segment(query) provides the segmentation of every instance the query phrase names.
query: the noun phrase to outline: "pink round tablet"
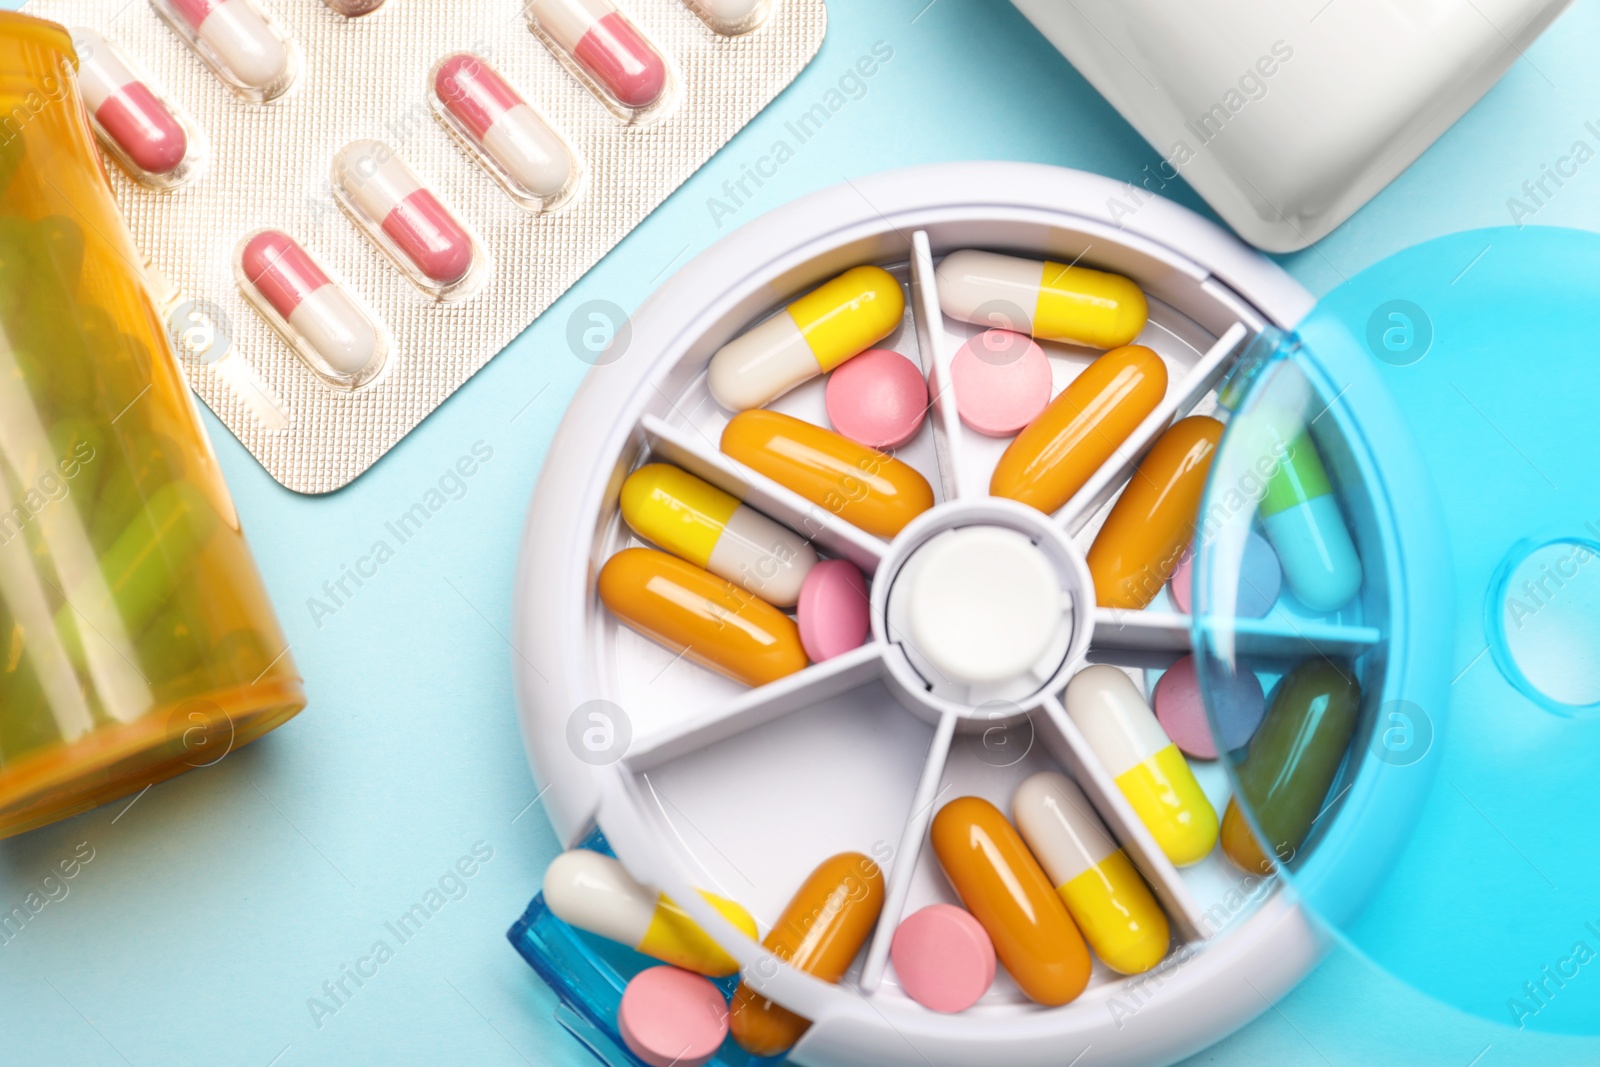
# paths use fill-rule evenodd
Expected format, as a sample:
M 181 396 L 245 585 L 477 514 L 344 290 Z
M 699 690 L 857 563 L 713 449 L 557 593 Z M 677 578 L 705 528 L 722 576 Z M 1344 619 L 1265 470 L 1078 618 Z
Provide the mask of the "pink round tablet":
M 728 1004 L 721 991 L 710 981 L 702 976 L 670 966 L 656 966 L 639 973 L 625 986 L 618 1012 L 618 1027 L 625 1044 L 638 1058 L 653 1067 L 702 1067 L 716 1054 L 728 1033 Z
M 1051 366 L 1041 347 L 1026 335 L 993 328 L 967 341 L 957 352 L 952 362 L 952 376 L 958 413 L 965 424 L 987 436 L 1007 436 L 1019 432 L 1045 409 L 1051 397 L 1052 379 Z
M 854 564 L 840 559 L 826 559 L 814 565 L 804 579 L 799 593 L 796 612 L 798 629 L 804 651 L 814 664 L 847 652 L 864 644 L 870 631 L 869 595 L 866 579 Z
M 1238 596 L 1233 611 L 1236 618 L 1262 618 L 1270 612 L 1278 597 L 1282 582 L 1282 569 L 1276 553 L 1264 537 L 1252 530 L 1248 535 L 1240 562 Z M 1192 613 L 1193 570 L 1193 553 L 1187 550 L 1171 579 L 1171 597 L 1180 612 Z
M 936 904 L 923 908 L 904 920 L 895 931 L 891 947 L 891 958 L 902 987 L 911 998 L 931 1010 L 946 1013 L 961 1012 L 976 1003 L 990 987 L 996 975 L 996 957 L 992 941 L 980 923 L 969 912 L 950 904 Z
M 1194 657 L 1186 655 L 1173 664 L 1157 682 L 1152 695 L 1152 704 L 1158 720 L 1172 742 L 1186 754 L 1199 759 L 1216 759 L 1218 753 L 1203 701 Z M 1253 737 L 1265 714 L 1265 697 L 1259 680 L 1253 671 L 1243 670 L 1239 673 L 1219 677 L 1216 689 L 1218 724 L 1229 752 L 1241 748 Z
M 923 423 L 929 403 L 926 379 L 917 365 L 899 353 L 882 349 L 870 349 L 850 359 L 833 370 L 828 378 L 825 391 L 826 410 L 833 428 L 847 438 L 876 449 L 894 448 L 906 443 L 914 436 Z

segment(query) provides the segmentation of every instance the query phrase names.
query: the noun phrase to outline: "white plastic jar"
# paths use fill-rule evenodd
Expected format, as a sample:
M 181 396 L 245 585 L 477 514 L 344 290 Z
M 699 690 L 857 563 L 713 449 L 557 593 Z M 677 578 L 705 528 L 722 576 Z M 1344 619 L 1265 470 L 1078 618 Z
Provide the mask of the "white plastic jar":
M 1015 4 L 1163 157 L 1130 188 L 1107 199 L 1105 210 L 1113 223 L 1181 176 L 1246 240 L 1270 252 L 1304 249 L 1330 232 L 1397 176 L 1479 99 L 1568 4 L 1566 0 L 1331 0 L 1322 5 L 1288 5 L 1272 0 L 1202 0 L 1182 5 L 1146 0 L 1014 0 Z

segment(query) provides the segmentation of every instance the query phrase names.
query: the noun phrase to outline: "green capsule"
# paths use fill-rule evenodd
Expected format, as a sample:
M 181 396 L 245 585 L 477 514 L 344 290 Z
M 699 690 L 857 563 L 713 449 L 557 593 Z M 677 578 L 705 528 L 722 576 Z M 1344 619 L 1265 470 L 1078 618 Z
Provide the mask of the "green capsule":
M 7 391 L 18 389 L 25 391 L 33 398 L 33 407 L 41 407 L 40 399 L 48 396 L 48 373 L 46 363 L 32 347 L 15 347 L 11 350 L 9 363 L 0 357 L 0 367 L 4 367 L 4 379 L 0 381 L 0 390 Z
M 1303 662 L 1283 678 L 1266 715 L 1237 769 L 1240 793 L 1261 826 L 1276 858 L 1286 863 L 1299 851 L 1326 802 L 1331 786 L 1348 749 L 1360 710 L 1361 692 L 1350 666 L 1318 658 Z M 1272 871 L 1275 861 L 1264 854 L 1235 797 L 1229 800 L 1220 835 L 1224 852 L 1239 868 L 1258 875 Z
M 26 155 L 26 137 L 6 132 L 6 139 L 0 142 L 0 195 L 7 191 L 13 179 L 20 169 Z
M 81 277 L 85 248 L 82 230 L 66 215 L 51 215 L 38 220 L 35 231 L 36 251 L 41 252 L 40 261 L 54 271 L 64 289 L 70 293 L 76 292 Z
M 86 627 L 95 627 L 96 620 L 119 616 L 125 632 L 140 635 L 172 597 L 178 585 L 194 566 L 197 556 L 220 522 L 208 498 L 196 485 L 180 480 L 159 487 L 97 562 L 104 589 L 86 584 L 73 590 L 56 614 L 55 624 L 75 663 L 82 664 L 82 646 L 78 638 L 80 621 Z
M 272 664 L 279 652 L 268 652 L 259 633 L 250 629 L 239 629 L 226 634 L 211 651 L 207 666 L 218 685 L 247 685 L 256 682 Z
M 152 362 L 149 350 L 141 340 L 131 334 L 113 332 L 113 336 L 98 341 L 93 359 L 99 408 L 110 418 L 114 418 L 123 433 L 142 431 L 148 423 L 147 406 L 158 401 L 157 390 L 152 389 Z
M 43 236 L 35 226 L 23 234 L 19 253 L 22 258 L 18 266 L 23 273 L 21 280 L 26 296 L 25 314 L 9 325 L 13 332 L 20 330 L 37 338 L 49 339 L 60 332 L 63 323 L 70 320 L 78 306 L 74 294 L 76 279 L 69 286 Z
M 180 677 L 193 669 L 200 661 L 203 653 L 210 644 L 210 635 L 197 618 L 192 606 L 181 597 L 175 597 L 160 613 L 134 644 L 141 674 L 159 690 L 166 681 Z
M 24 630 L 20 624 L 6 619 L 0 625 L 0 766 L 9 763 L 60 740 L 59 730 L 32 665 L 28 660 Z
M 31 245 L 32 225 L 30 220 L 11 215 L 0 215 L 0 293 L 10 298 L 2 305 L 10 310 L 21 306 L 21 297 L 25 292 L 32 265 Z
M 109 467 L 108 436 L 107 427 L 97 420 L 82 416 L 68 416 L 56 421 L 48 432 L 53 458 L 54 468 L 66 482 L 71 496 L 81 515 L 91 515 L 105 473 Z
M 160 486 L 183 477 L 183 455 L 177 444 L 163 434 L 143 432 L 125 441 L 115 437 L 108 443 L 105 457 L 106 469 L 101 473 L 100 492 L 96 498 L 90 523 L 90 540 L 98 551 L 106 551 Z

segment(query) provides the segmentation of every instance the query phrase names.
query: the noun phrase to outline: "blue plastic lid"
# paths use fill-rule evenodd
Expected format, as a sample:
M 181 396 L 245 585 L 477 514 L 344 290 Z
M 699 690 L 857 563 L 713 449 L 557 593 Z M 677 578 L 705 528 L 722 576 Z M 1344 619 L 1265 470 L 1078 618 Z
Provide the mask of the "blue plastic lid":
M 1450 1005 L 1509 1026 L 1565 1033 L 1600 1034 L 1600 525 L 1600 234 L 1532 227 L 1466 232 L 1409 249 L 1352 278 L 1322 300 L 1294 335 L 1264 334 L 1222 393 L 1233 414 L 1213 468 L 1197 541 L 1194 626 L 1202 684 L 1214 713 L 1229 676 L 1250 669 L 1273 684 L 1267 719 L 1248 746 L 1226 756 L 1242 810 L 1225 817 L 1224 844 L 1236 861 L 1268 851 L 1306 906 L 1346 943 L 1413 987 Z M 1253 528 L 1273 543 L 1284 569 L 1284 593 L 1264 620 L 1236 614 L 1244 537 Z

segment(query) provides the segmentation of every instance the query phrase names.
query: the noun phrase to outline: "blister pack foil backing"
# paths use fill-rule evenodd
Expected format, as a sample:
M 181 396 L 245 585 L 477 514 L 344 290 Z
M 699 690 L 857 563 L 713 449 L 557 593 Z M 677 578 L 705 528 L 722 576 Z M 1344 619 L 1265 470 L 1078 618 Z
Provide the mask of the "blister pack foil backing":
M 340 488 L 369 467 L 529 324 L 795 78 L 820 47 L 827 21 L 824 0 L 779 0 L 763 26 L 741 37 L 717 35 L 681 0 L 627 0 L 626 11 L 665 54 L 676 75 L 676 100 L 656 122 L 626 126 L 580 83 L 531 30 L 518 0 L 390 0 L 372 15 L 347 20 L 318 0 L 275 0 L 265 6 L 291 30 L 304 59 L 297 81 L 285 97 L 260 105 L 236 97 L 169 28 L 146 0 L 34 0 L 22 10 L 66 25 L 98 29 L 136 59 L 198 127 L 207 144 L 198 176 L 175 190 L 148 190 L 107 160 L 115 193 L 139 247 L 150 260 L 152 282 L 192 387 L 277 480 L 296 492 L 321 493 Z M 337 206 L 330 183 L 330 162 L 341 147 L 362 137 L 380 140 L 398 152 L 478 237 L 491 265 L 486 283 L 469 298 L 453 303 L 433 302 L 407 281 Z M 282 229 L 300 241 L 373 312 L 393 341 L 387 364 L 373 381 L 354 391 L 335 390 L 319 379 L 241 295 L 232 266 L 238 240 L 260 228 Z M 440 124 L 429 104 L 429 70 L 442 56 L 470 50 L 493 66 L 563 133 L 587 167 L 586 187 L 561 210 L 538 216 L 517 205 Z

